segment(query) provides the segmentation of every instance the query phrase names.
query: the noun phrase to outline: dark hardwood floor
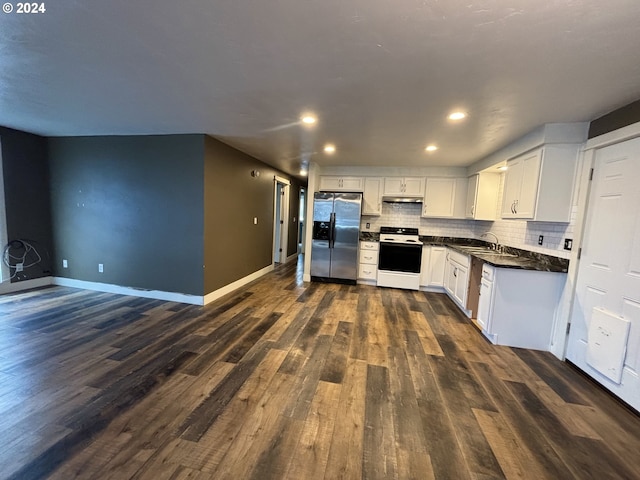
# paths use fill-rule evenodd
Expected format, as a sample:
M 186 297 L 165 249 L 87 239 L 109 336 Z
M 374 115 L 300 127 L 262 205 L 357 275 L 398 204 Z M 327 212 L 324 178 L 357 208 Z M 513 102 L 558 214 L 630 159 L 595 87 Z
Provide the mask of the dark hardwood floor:
M 5 479 L 357 479 L 640 479 L 640 419 L 570 367 L 548 353 L 491 346 L 445 295 L 358 286 L 302 283 L 297 265 L 287 265 L 213 304 L 202 307 L 58 287 L 0 297 L 0 478 Z

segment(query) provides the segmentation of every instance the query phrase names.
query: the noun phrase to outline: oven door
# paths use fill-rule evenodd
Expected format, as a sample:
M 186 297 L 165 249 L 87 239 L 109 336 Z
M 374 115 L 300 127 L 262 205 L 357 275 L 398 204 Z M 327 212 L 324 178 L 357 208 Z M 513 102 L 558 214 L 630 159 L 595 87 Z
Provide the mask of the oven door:
M 385 271 L 402 272 L 419 274 L 421 269 L 422 249 L 422 245 L 418 245 L 380 242 L 378 269 Z

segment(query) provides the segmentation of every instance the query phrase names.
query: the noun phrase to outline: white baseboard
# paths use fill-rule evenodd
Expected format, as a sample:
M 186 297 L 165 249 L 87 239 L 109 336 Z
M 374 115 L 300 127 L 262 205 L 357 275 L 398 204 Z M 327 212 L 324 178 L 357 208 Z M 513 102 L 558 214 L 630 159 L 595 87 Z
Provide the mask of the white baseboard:
M 286 258 L 285 263 L 288 263 L 292 261 L 297 260 L 298 254 L 297 252 L 291 255 Z
M 46 286 L 52 285 L 52 277 L 49 276 L 45 277 L 29 280 L 22 281 L 13 283 L 7 282 L 0 284 L 0 294 L 17 292 L 31 289 Z
M 48 277 L 12 283 L 7 282 L 0 284 L 0 294 L 17 292 L 45 286 L 54 285 L 111 293 L 168 301 L 198 305 L 205 305 L 253 281 L 274 270 L 273 264 L 264 268 L 204 296 L 193 295 L 166 291 L 148 290 L 103 283 L 79 280 L 62 277 Z
M 420 286 L 420 291 L 423 291 L 431 293 L 446 293 L 446 291 L 444 287 L 436 286 Z
M 110 284 L 78 280 L 61 277 L 53 277 L 52 283 L 56 285 L 89 290 L 148 298 L 198 305 L 203 305 L 203 297 L 201 296 L 171 292 L 152 290 L 148 290 L 130 287 L 126 287 Z
M 272 264 L 236 281 L 210 293 L 204 296 L 203 304 L 205 305 L 212 302 L 225 295 L 249 283 L 274 270 L 274 265 Z

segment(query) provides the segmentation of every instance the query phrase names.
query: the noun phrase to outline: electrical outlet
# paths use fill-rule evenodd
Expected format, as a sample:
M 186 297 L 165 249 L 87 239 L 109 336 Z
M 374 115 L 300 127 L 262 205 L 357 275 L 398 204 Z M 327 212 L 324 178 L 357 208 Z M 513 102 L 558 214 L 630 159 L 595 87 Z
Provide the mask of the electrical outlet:
M 538 245 L 543 245 L 543 241 L 544 237 L 543 235 L 539 235 L 538 241 Z
M 370 224 L 368 221 L 366 224 L 366 229 L 370 229 Z
M 15 266 L 16 272 L 22 272 L 24 269 L 24 264 L 22 263 L 17 263 Z
M 103 273 L 104 271 L 104 267 L 102 263 L 98 264 L 98 271 L 99 273 Z
M 564 249 L 569 251 L 572 250 L 572 239 L 565 239 L 564 244 Z
M 63 268 L 68 268 L 68 260 L 63 258 L 62 263 Z
M 253 224 L 256 225 L 258 224 L 258 217 L 254 217 L 253 220 Z

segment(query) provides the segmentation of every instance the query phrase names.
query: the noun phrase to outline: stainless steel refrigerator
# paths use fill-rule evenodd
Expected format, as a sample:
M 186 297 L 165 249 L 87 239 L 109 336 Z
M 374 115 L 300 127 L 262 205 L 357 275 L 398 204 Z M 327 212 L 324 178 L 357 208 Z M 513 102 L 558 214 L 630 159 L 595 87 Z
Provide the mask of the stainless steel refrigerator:
M 357 277 L 358 263 L 358 249 L 362 193 L 317 192 L 314 196 L 311 262 L 311 274 L 312 280 L 321 281 L 332 280 L 340 282 L 355 283 Z

